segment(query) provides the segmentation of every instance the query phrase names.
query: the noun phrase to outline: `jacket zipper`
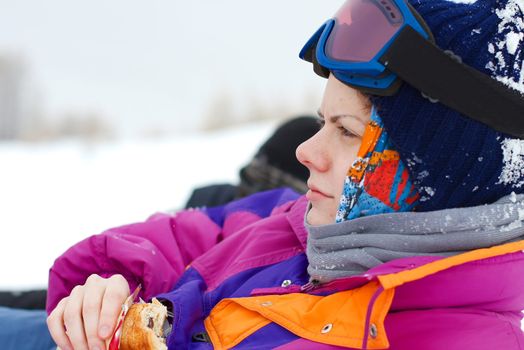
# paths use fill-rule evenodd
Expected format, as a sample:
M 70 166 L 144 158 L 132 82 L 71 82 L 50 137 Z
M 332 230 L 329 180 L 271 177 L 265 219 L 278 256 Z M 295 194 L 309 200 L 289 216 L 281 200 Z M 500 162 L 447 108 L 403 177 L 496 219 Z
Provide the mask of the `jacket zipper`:
M 192 335 L 192 342 L 211 343 L 211 340 L 207 332 L 200 332 Z
M 310 292 L 317 288 L 321 285 L 320 281 L 314 279 L 301 286 L 300 289 L 301 292 L 306 293 Z

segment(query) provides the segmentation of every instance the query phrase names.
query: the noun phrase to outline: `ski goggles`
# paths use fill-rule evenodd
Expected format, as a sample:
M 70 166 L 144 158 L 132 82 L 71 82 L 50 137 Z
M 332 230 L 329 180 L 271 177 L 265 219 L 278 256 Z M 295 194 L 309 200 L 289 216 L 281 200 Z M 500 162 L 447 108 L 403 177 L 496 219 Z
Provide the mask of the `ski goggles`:
M 380 96 L 392 96 L 398 91 L 404 81 L 419 91 L 432 102 L 439 102 L 473 119 L 483 123 L 497 130 L 519 138 L 524 138 L 524 98 L 516 91 L 511 89 L 487 75 L 462 63 L 460 58 L 449 51 L 445 51 L 436 46 L 430 29 L 413 7 L 406 0 L 347 0 L 334 16 L 323 24 L 307 42 L 299 54 L 300 58 L 312 63 L 315 73 L 326 78 L 331 74 L 344 83 L 367 93 Z

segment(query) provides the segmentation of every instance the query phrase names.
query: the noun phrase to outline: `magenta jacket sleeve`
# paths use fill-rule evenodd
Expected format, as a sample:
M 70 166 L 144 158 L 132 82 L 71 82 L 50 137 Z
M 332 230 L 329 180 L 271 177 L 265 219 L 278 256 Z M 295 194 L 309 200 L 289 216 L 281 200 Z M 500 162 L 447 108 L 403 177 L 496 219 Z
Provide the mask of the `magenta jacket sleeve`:
M 138 284 L 142 285 L 141 297 L 146 300 L 156 295 L 171 290 L 179 278 L 191 262 L 221 241 L 231 236 L 243 228 L 268 216 L 298 198 L 298 194 L 288 189 L 279 189 L 255 194 L 219 207 L 185 210 L 174 215 L 164 214 L 155 214 L 146 221 L 110 229 L 98 235 L 91 236 L 75 245 L 58 258 L 50 269 L 49 284 L 46 309 L 48 313 L 52 311 L 61 299 L 69 295 L 74 286 L 82 285 L 91 274 L 97 274 L 103 277 L 120 274 L 126 278 L 132 291 Z
M 210 219 L 204 212 L 197 210 L 188 210 L 174 215 L 156 214 L 144 222 L 114 228 L 88 238 L 76 244 L 59 257 L 50 269 L 47 308 L 48 313 L 52 311 L 60 300 L 68 295 L 76 285 L 82 285 L 91 274 L 97 274 L 106 277 L 116 274 L 122 274 L 128 281 L 132 291 L 138 284 L 142 285 L 142 298 L 148 299 L 152 296 L 169 290 L 190 263 L 222 239 L 222 228 Z

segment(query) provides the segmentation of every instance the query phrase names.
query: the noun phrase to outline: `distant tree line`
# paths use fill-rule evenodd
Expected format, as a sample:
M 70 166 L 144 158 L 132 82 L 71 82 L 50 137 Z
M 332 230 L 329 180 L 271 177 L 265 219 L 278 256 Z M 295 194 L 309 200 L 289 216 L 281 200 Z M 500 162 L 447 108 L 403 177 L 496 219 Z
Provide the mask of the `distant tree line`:
M 63 138 L 80 138 L 88 140 L 97 140 L 110 138 L 114 136 L 113 129 L 102 116 L 94 112 L 71 112 L 55 118 L 52 121 L 43 117 L 43 113 L 36 89 L 31 84 L 25 59 L 19 55 L 5 53 L 0 55 L 0 140 L 44 141 Z

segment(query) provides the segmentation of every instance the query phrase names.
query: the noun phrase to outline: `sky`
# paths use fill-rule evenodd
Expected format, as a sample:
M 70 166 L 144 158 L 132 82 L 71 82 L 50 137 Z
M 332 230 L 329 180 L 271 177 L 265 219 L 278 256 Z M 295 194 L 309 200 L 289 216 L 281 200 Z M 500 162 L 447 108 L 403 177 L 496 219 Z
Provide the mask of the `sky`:
M 299 60 L 297 52 L 318 27 L 333 14 L 343 1 L 266 0 L 262 2 L 234 0 L 193 0 L 189 1 L 171 0 L 97 0 L 83 1 L 61 0 L 0 0 L 0 54 L 18 55 L 28 67 L 28 78 L 46 118 L 57 118 L 66 113 L 87 111 L 99 114 L 124 135 L 137 135 L 145 129 L 160 129 L 171 132 L 181 132 L 199 127 L 203 116 L 213 114 L 213 102 L 221 98 L 230 99 L 237 116 L 248 115 L 253 105 L 263 106 L 276 114 L 310 112 L 318 102 L 325 82 L 313 73 L 310 64 Z

